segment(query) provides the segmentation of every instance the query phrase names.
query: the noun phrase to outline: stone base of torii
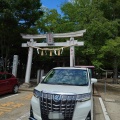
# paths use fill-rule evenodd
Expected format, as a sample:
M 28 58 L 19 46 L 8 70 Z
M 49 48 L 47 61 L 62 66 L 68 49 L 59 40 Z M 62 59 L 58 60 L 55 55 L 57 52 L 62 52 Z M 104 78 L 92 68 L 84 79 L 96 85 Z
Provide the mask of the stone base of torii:
M 75 59 L 74 46 L 83 46 L 84 44 L 84 42 L 79 42 L 76 40 L 74 40 L 74 37 L 78 37 L 83 36 L 83 35 L 86 31 L 87 30 L 82 30 L 80 31 L 72 32 L 68 33 L 64 33 L 52 34 L 48 33 L 50 34 L 34 35 L 30 35 L 26 34 L 28 35 L 21 34 L 23 39 L 30 39 L 30 41 L 26 43 L 22 43 L 22 47 L 29 47 L 28 56 L 26 71 L 25 78 L 25 83 L 21 86 L 24 87 L 31 87 L 30 80 L 31 68 L 32 62 L 33 50 L 34 48 L 39 49 L 40 47 L 44 48 L 48 47 L 46 48 L 51 47 L 49 48 L 56 47 L 70 47 L 70 67 L 73 67 L 75 64 Z M 71 39 L 65 42 L 54 42 L 53 38 L 69 38 Z M 42 38 L 46 38 L 47 42 L 48 43 L 38 43 L 35 41 L 33 40 L 38 39 L 44 39 Z

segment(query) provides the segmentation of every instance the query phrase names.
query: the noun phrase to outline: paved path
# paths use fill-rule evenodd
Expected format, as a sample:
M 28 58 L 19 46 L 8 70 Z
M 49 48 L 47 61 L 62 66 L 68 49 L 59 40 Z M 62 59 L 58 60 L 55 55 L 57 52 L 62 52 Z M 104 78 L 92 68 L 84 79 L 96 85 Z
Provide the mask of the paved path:
M 108 81 L 105 88 L 105 85 L 103 81 L 97 81 L 99 82 L 95 84 L 95 86 L 99 94 L 100 94 L 104 104 L 107 112 L 110 119 L 111 120 L 119 120 L 120 118 L 120 84 L 113 84 L 109 82 Z

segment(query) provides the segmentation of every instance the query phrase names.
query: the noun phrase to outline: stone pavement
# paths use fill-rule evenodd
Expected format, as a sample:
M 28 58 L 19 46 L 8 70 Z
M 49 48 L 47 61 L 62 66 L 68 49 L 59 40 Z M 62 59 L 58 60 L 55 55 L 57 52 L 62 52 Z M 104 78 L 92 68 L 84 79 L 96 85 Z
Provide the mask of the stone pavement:
M 112 84 L 112 79 L 107 79 L 105 84 L 105 80 L 103 79 L 100 80 L 99 79 L 97 83 L 95 83 L 94 95 L 100 97 L 98 98 L 102 98 L 104 104 L 106 109 L 106 111 L 109 117 L 109 119 L 106 118 L 105 120 L 119 120 L 120 118 L 120 84 Z M 20 90 L 25 91 L 33 91 L 35 86 L 38 85 L 32 82 L 31 84 L 33 85 L 30 87 L 29 88 L 20 86 L 19 90 L 22 91 Z

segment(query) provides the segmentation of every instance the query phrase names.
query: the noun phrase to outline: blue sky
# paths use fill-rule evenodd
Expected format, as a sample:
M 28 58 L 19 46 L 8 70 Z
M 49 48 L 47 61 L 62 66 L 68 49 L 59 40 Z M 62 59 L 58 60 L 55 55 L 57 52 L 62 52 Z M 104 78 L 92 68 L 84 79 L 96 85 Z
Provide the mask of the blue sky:
M 67 0 L 41 0 L 42 5 L 50 9 L 57 9 L 58 13 L 60 13 L 60 5 L 66 1 Z

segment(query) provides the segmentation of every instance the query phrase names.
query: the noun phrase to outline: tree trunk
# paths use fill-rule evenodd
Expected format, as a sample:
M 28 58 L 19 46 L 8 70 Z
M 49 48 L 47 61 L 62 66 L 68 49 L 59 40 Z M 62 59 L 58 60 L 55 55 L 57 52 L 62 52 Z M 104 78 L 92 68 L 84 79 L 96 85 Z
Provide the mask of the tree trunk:
M 113 83 L 117 83 L 117 74 L 118 70 L 117 57 L 114 57 L 114 59 L 113 63 L 114 61 L 113 66 Z

